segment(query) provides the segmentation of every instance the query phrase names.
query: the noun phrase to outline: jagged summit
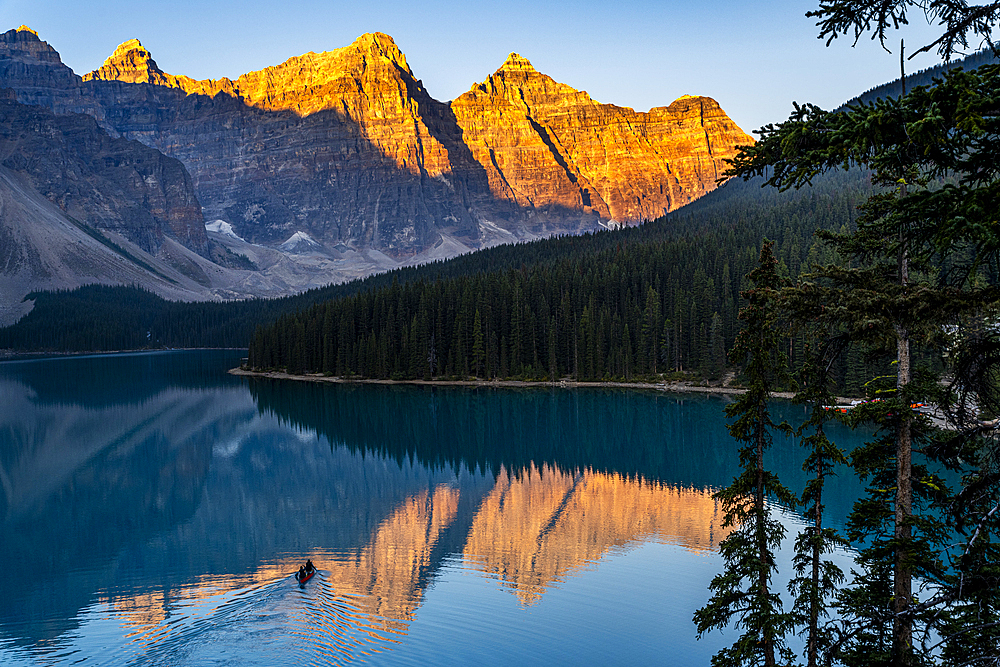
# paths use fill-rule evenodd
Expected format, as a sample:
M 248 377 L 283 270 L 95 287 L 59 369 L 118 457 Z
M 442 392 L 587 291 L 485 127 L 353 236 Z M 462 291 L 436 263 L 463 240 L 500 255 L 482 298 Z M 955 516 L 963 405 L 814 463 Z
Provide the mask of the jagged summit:
M 515 71 L 536 72 L 530 61 L 519 54 L 511 52 L 501 67 L 498 71 Z
M 0 43 L 15 46 L 32 51 L 47 50 L 55 51 L 48 44 L 40 39 L 37 32 L 25 25 L 22 25 L 17 28 L 8 30 L 0 35 Z
M 117 47 L 111 56 L 107 58 L 101 67 L 83 76 L 82 81 L 99 80 L 115 80 L 130 83 L 150 83 L 158 85 L 174 85 L 172 81 L 156 64 L 148 50 L 144 48 L 138 39 L 130 39 Z
M 186 76 L 164 73 L 137 38 L 121 43 L 99 69 L 83 76 L 82 81 L 119 81 L 127 83 L 145 83 L 182 89 L 185 93 L 212 96 L 221 93 L 240 98 L 249 105 L 269 110 L 292 110 L 301 115 L 307 115 L 321 110 L 340 106 L 344 91 L 357 88 L 357 84 L 347 84 L 346 80 L 375 82 L 400 77 L 413 78 L 405 57 L 392 38 L 384 33 L 364 33 L 348 46 L 320 53 L 310 52 L 290 58 L 281 64 L 246 73 L 234 80 L 228 78 L 196 80 Z
M 405 56 L 395 43 L 392 37 L 386 34 L 378 32 L 366 33 L 357 38 L 347 49 L 367 50 L 372 53 L 383 57 L 397 64 L 406 71 L 410 71 Z
M 0 35 L 0 60 L 8 59 L 32 67 L 38 64 L 61 64 L 59 54 L 47 43 L 40 39 L 37 32 L 24 24 L 17 28 L 8 30 Z M 0 69 L 0 77 L 6 81 L 4 85 L 8 87 L 11 79 L 10 72 Z M 24 73 L 23 66 L 17 70 Z
M 561 96 L 565 98 L 581 98 L 581 100 L 591 101 L 586 92 L 577 90 L 568 85 L 556 81 L 549 76 L 535 69 L 529 60 L 513 51 L 500 67 L 484 81 L 473 85 L 468 93 L 462 96 L 485 94 L 504 98 L 515 106 L 530 105 L 541 97 Z
M 141 50 L 148 56 L 148 52 L 142 46 L 141 42 L 138 39 L 134 38 L 124 42 L 117 47 L 113 53 L 112 58 L 119 56 L 133 50 Z

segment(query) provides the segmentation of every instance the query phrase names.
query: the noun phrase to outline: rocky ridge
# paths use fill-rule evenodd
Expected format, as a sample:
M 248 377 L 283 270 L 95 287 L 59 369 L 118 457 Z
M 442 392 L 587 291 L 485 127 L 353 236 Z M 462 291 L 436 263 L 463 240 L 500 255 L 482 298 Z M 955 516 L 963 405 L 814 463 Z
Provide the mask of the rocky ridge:
M 328 284 L 332 280 L 358 277 L 396 266 L 392 262 L 345 250 L 328 254 L 297 247 L 287 251 L 247 243 L 218 220 L 206 225 L 189 175 L 181 162 L 137 141 L 109 136 L 90 115 L 56 114 L 43 107 L 18 103 L 12 90 L 0 88 L 0 326 L 10 325 L 31 310 L 32 302 L 21 300 L 33 291 L 70 289 L 89 284 L 139 285 L 169 300 L 210 300 L 284 295 Z
M 156 254 L 167 235 L 203 255 L 208 255 L 208 242 L 201 210 L 190 177 L 180 162 L 138 142 L 108 136 L 91 117 L 79 114 L 57 115 L 41 107 L 25 105 L 9 99 L 0 99 L 0 165 L 23 175 L 32 187 L 68 215 L 94 227 L 120 234 L 151 254 Z
M 289 59 L 281 64 L 245 74 L 234 80 L 228 78 L 196 80 L 186 76 L 168 74 L 162 71 L 137 39 L 132 39 L 120 44 L 99 69 L 83 75 L 82 81 L 119 81 L 129 83 L 146 83 L 180 89 L 187 94 L 198 94 L 213 97 L 220 92 L 240 99 L 249 106 L 269 111 L 291 110 L 302 116 L 333 108 L 341 108 L 345 100 L 353 100 L 355 73 L 374 64 L 377 73 L 384 73 L 384 64 L 397 68 L 408 78 L 415 80 L 403 54 L 389 36 L 379 33 L 369 33 L 360 37 L 350 46 L 319 54 L 312 52 Z
M 547 205 L 599 216 L 603 220 L 632 221 L 654 219 L 711 191 L 725 167 L 723 162 L 735 154 L 734 146 L 751 142 L 711 98 L 684 96 L 667 107 L 652 108 L 648 113 L 596 102 L 585 92 L 576 90 L 536 71 L 528 60 L 513 52 L 498 71 L 451 103 L 466 144 L 487 171 L 493 196 L 515 202 L 522 208 Z
M 110 133 L 136 139 L 180 160 L 188 170 L 207 218 L 225 220 L 247 241 L 276 245 L 302 231 L 327 248 L 342 247 L 408 261 L 433 252 L 459 252 L 500 242 L 596 229 L 614 222 L 631 223 L 657 217 L 710 191 L 736 145 L 752 142 L 709 97 L 687 97 L 645 113 L 596 102 L 589 96 L 536 71 L 526 59 L 514 54 L 492 75 L 449 104 L 433 100 L 410 69 L 405 57 L 387 34 L 365 34 L 347 47 L 324 53 L 309 53 L 236 79 L 200 80 L 164 73 L 136 39 L 123 43 L 99 69 L 79 78 L 61 63 L 57 53 L 30 31 L 21 29 L 0 35 L 0 84 L 15 88 L 19 101 L 46 106 L 59 113 L 80 112 L 94 116 Z
M 114 80 L 130 83 L 147 83 L 172 87 L 182 88 L 181 77 L 175 77 L 166 74 L 158 67 L 148 51 L 142 46 L 138 39 L 131 39 L 118 46 L 114 52 L 99 69 L 86 74 L 81 77 L 82 82 L 97 80 Z

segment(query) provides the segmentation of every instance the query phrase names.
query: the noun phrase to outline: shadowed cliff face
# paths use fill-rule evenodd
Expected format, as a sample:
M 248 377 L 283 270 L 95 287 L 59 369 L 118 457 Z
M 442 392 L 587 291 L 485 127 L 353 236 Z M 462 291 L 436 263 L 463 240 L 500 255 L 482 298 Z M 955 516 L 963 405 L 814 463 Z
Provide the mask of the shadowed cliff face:
M 443 105 L 432 99 L 410 72 L 404 57 L 389 37 L 375 34 L 362 37 L 351 46 L 328 53 L 303 55 L 273 68 L 248 74 L 234 81 L 227 79 L 200 81 L 163 74 L 137 42 L 127 43 L 99 70 L 88 75 L 89 93 L 117 111 L 116 117 L 105 116 L 106 124 L 182 160 L 191 172 L 210 219 L 227 219 L 241 236 L 251 240 L 280 243 L 299 230 L 332 247 L 339 243 L 380 250 L 397 257 L 411 255 L 441 242 L 441 232 L 476 247 L 480 242 L 477 225 L 465 202 L 468 191 L 486 191 L 481 168 L 472 161 Z M 157 86 L 123 86 L 119 81 L 149 81 Z M 158 109 L 150 118 L 149 106 Z
M 448 253 L 519 239 L 591 230 L 610 221 L 627 222 L 655 218 L 713 189 L 724 159 L 733 156 L 735 145 L 752 142 L 710 98 L 682 98 L 670 106 L 642 113 L 593 101 L 590 97 L 535 71 L 527 60 L 514 55 L 491 77 L 448 105 L 430 97 L 390 37 L 377 33 L 364 35 L 348 46 L 331 52 L 306 54 L 236 79 L 200 80 L 164 73 L 136 39 L 122 44 L 100 69 L 79 78 L 61 63 L 57 53 L 30 31 L 19 29 L 0 36 L 0 83 L 16 89 L 19 101 L 48 106 L 59 113 L 87 112 L 112 132 L 139 140 L 183 161 L 191 175 L 207 219 L 226 219 L 243 238 L 275 244 L 302 230 L 325 245 L 375 249 L 402 259 L 447 243 Z
M 82 115 L 55 115 L 45 109 L 0 99 L 0 165 L 25 176 L 32 187 L 70 216 L 91 226 L 118 233 L 155 255 L 166 233 L 200 254 L 207 254 L 208 244 L 202 213 L 189 176 L 180 162 L 139 143 L 109 136 L 89 117 Z

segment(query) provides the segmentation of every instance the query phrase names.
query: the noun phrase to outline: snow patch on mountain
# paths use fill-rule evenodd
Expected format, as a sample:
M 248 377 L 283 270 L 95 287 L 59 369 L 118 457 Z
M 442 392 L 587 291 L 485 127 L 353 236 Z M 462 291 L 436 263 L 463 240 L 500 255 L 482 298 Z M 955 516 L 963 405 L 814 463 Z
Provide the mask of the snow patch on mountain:
M 237 240 L 244 241 L 241 237 L 236 234 L 231 224 L 221 219 L 218 219 L 213 221 L 205 223 L 206 232 L 212 232 L 219 233 Z
M 302 253 L 320 249 L 323 247 L 310 237 L 306 232 L 298 231 L 278 246 L 282 251 L 293 253 Z

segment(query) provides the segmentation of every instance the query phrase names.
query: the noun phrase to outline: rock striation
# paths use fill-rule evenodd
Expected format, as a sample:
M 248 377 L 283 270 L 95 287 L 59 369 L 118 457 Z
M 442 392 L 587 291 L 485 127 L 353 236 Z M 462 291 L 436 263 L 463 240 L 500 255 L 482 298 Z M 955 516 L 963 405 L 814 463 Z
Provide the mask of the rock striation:
M 15 89 L 19 102 L 44 106 L 60 114 L 85 112 L 112 135 L 135 139 L 184 163 L 207 219 L 223 220 L 247 241 L 277 245 L 301 231 L 325 247 L 375 252 L 398 261 L 427 259 L 502 242 L 592 230 L 615 223 L 635 223 L 665 214 L 711 191 L 736 146 L 752 142 L 709 97 L 684 97 L 645 113 L 602 103 L 535 70 L 527 59 L 513 53 L 495 73 L 449 104 L 433 99 L 413 73 L 405 57 L 390 37 L 380 33 L 365 34 L 348 46 L 325 53 L 306 53 L 276 66 L 230 79 L 197 80 L 163 72 L 137 39 L 122 43 L 100 68 L 80 78 L 61 62 L 57 53 L 30 30 L 23 28 L 0 34 L 0 85 Z
M 752 143 L 752 139 L 731 121 L 712 98 L 684 96 L 667 107 L 657 107 L 646 113 L 594 101 L 586 92 L 576 90 L 536 71 L 528 60 L 513 52 L 499 70 L 450 104 L 467 144 L 488 175 L 492 195 L 513 202 L 520 208 L 556 207 L 620 222 L 655 219 L 711 191 L 725 168 L 724 161 L 735 156 L 735 146 Z
M 156 254 L 167 236 L 202 254 L 208 252 L 208 242 L 201 210 L 190 177 L 180 162 L 138 142 L 109 136 L 91 117 L 81 114 L 57 115 L 44 108 L 21 104 L 0 94 L 0 165 L 24 177 L 33 189 L 58 206 L 65 214 L 91 227 L 120 234 L 151 254 Z
M 176 87 L 181 87 L 177 77 L 167 75 L 158 67 L 148 51 L 141 44 L 138 39 L 131 39 L 118 46 L 114 52 L 99 69 L 84 75 L 81 81 L 104 80 L 114 80 L 130 83 L 146 83 Z

